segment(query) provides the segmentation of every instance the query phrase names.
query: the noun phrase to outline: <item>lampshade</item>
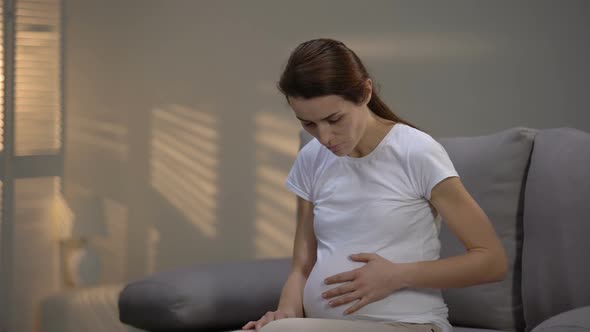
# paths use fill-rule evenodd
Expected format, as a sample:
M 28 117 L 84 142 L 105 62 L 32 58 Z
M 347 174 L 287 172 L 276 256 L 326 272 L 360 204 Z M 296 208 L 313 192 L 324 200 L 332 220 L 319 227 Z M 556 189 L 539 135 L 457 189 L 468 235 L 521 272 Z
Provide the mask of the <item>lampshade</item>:
M 72 228 L 74 220 L 74 214 L 70 207 L 61 193 L 57 193 L 54 197 L 54 201 L 52 207 L 52 215 L 53 223 L 55 227 L 55 236 L 61 240 L 69 238 L 72 232 Z
M 60 239 L 77 238 L 87 238 L 95 236 L 103 236 L 107 235 L 107 229 L 105 219 L 103 200 L 99 197 L 95 195 L 86 195 L 69 199 L 66 200 L 61 194 L 58 194 L 54 206 L 54 216 L 58 231 L 58 236 Z

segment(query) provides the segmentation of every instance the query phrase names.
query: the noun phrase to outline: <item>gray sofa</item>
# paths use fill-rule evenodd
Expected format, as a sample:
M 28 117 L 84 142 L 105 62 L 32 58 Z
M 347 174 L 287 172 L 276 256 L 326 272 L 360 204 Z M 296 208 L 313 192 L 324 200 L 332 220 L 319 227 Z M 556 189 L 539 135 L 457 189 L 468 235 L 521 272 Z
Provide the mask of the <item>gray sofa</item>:
M 457 332 L 510 331 L 590 331 L 590 134 L 570 128 L 538 130 L 523 128 L 512 129 L 485 136 L 444 138 L 438 139 L 448 152 L 464 184 L 491 219 L 509 255 L 510 270 L 506 279 L 501 282 L 465 288 L 444 290 L 443 295 L 449 307 L 449 319 Z M 195 266 L 161 273 L 128 284 L 119 295 L 119 314 L 121 322 L 150 331 L 221 331 L 235 329 L 276 307 L 282 286 L 290 270 L 290 259 L 277 259 Z M 460 254 L 464 249 L 450 231 L 443 226 L 441 257 Z

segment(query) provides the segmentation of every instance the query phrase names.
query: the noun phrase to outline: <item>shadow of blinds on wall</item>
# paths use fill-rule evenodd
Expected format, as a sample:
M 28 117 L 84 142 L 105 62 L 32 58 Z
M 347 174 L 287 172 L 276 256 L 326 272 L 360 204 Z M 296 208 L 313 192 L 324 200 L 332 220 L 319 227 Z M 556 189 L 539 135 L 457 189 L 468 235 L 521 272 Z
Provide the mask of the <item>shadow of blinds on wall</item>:
M 257 258 L 282 257 L 289 257 L 292 253 L 293 242 L 296 222 L 296 196 L 286 188 L 285 183 L 291 166 L 297 155 L 299 125 L 295 125 L 289 113 L 283 113 L 262 110 L 256 113 L 256 211 L 255 228 L 256 232 L 255 245 Z
M 158 192 L 173 206 L 186 217 L 187 221 L 206 237 L 210 239 L 216 238 L 218 233 L 217 223 L 218 215 L 217 207 L 218 195 L 219 144 L 218 121 L 215 113 L 208 110 L 198 110 L 181 105 L 173 104 L 152 110 L 152 127 L 150 173 L 150 182 L 154 189 Z

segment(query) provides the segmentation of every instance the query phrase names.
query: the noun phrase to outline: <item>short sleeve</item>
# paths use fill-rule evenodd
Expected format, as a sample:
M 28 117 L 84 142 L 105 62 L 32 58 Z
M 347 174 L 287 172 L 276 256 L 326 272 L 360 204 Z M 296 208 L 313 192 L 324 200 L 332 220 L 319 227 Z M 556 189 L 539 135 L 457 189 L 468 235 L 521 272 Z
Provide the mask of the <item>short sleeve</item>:
M 443 146 L 427 134 L 425 139 L 419 140 L 409 153 L 409 172 L 415 189 L 418 195 L 430 200 L 432 191 L 435 186 L 446 178 L 459 176 L 455 169 L 453 164 Z
M 310 149 L 306 145 L 299 153 L 289 173 L 286 183 L 287 188 L 302 198 L 308 201 L 312 201 L 312 183 L 313 174 L 312 172 L 313 168 L 311 164 Z

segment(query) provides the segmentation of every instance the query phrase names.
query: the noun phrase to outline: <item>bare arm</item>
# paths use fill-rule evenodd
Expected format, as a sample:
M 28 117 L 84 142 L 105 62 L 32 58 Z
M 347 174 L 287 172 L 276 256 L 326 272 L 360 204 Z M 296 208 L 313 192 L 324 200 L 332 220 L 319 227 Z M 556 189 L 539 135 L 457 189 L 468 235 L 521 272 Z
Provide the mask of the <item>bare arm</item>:
M 507 273 L 507 259 L 505 251 L 485 213 L 466 190 L 458 178 L 454 177 L 442 181 L 432 190 L 431 203 L 446 221 L 448 226 L 466 248 L 465 254 L 434 261 L 420 262 L 404 264 L 406 286 L 413 287 L 441 288 L 464 287 L 488 282 L 501 281 Z
M 283 288 L 277 310 L 273 312 L 269 312 L 257 321 L 250 322 L 243 327 L 244 330 L 255 328 L 257 331 L 271 321 L 278 319 L 290 317 L 303 317 L 303 290 L 307 279 L 316 261 L 316 254 L 317 244 L 313 229 L 313 204 L 297 196 L 297 220 L 292 263 L 292 269 Z
M 307 279 L 316 261 L 316 256 L 317 244 L 313 229 L 313 204 L 297 196 L 297 222 L 294 245 L 292 266 L 292 270 L 284 286 L 279 303 L 278 310 L 292 313 L 297 317 L 303 317 L 303 301 L 302 296 L 304 287 Z

